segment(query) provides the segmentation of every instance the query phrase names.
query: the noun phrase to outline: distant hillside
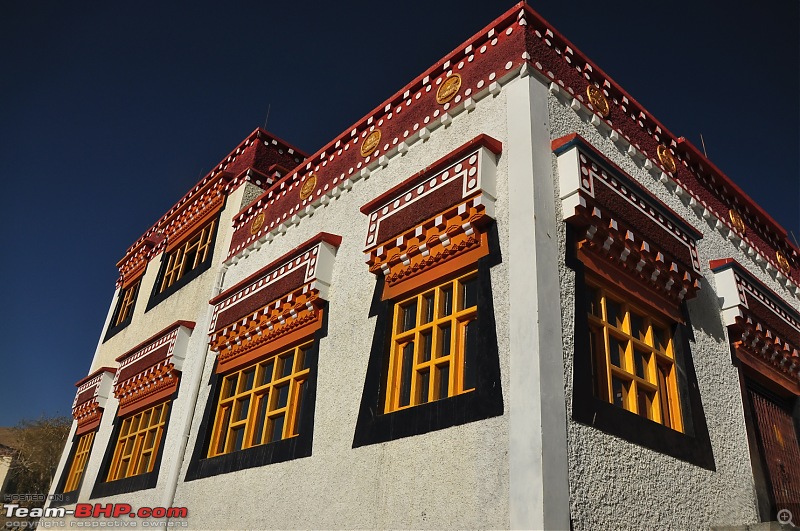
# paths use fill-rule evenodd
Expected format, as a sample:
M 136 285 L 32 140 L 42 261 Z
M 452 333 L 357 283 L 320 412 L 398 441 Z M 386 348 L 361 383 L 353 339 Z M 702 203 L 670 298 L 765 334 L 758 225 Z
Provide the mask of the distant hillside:
M 10 448 L 15 448 L 18 446 L 19 442 L 17 435 L 16 429 L 12 427 L 0 427 L 0 447 Z M 2 452 L 3 448 L 0 448 L 0 452 Z

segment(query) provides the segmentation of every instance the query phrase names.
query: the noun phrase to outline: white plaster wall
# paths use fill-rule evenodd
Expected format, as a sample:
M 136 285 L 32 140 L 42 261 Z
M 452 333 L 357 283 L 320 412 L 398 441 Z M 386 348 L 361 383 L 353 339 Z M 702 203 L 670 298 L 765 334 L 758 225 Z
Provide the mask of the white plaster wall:
M 737 369 L 732 365 L 726 330 L 721 321 L 720 309 L 708 264 L 710 259 L 733 257 L 797 308 L 797 301 L 784 288 L 663 185 L 653 178 L 610 140 L 551 95 L 550 106 L 553 139 L 576 131 L 705 236 L 697 244 L 704 279 L 697 298 L 687 303 L 695 338 L 690 344 L 717 470 L 712 472 L 633 444 L 582 424 L 569 421 L 569 462 L 572 518 L 575 529 L 625 528 L 676 529 L 701 529 L 716 525 L 757 523 L 757 507 Z M 561 260 L 560 264 L 562 321 L 564 333 L 565 382 L 568 412 L 572 411 L 572 393 L 575 274 Z M 565 250 L 565 226 L 562 222 L 558 230 L 562 257 Z M 558 168 L 553 158 L 558 198 Z M 557 201 L 559 216 L 562 205 Z
M 362 205 L 483 132 L 506 143 L 505 93 L 479 101 L 474 111 L 456 116 L 450 126 L 437 129 L 427 141 L 414 144 L 405 156 L 395 156 L 385 168 L 374 170 L 368 180 L 355 182 L 353 188 L 231 268 L 226 273 L 225 286 L 231 286 L 323 230 L 343 236 L 334 266 L 330 295 L 328 335 L 320 343 L 313 449 L 312 456 L 178 484 L 175 506 L 188 506 L 191 527 L 216 528 L 246 527 L 253 528 L 508 528 L 508 396 L 507 263 L 502 263 L 491 270 L 506 415 L 408 438 L 352 449 L 352 444 L 376 319 L 367 317 L 376 281 L 364 262 L 364 244 L 368 218 L 358 210 Z M 502 155 L 498 161 L 498 188 L 497 217 L 503 256 L 507 258 L 507 163 Z M 208 357 L 181 477 L 184 477 L 208 395 L 213 359 Z

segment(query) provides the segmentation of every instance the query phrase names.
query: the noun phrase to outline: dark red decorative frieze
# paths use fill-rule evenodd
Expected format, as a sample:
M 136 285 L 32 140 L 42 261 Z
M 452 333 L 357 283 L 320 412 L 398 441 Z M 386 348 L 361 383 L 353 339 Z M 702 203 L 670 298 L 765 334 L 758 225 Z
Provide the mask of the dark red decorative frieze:
M 758 373 L 796 395 L 800 396 L 800 321 L 800 313 L 785 302 L 775 293 L 758 280 L 735 260 L 729 258 L 711 261 L 710 266 L 713 272 L 718 294 L 722 301 L 723 321 L 728 328 L 729 338 L 738 358 Z
M 72 407 L 72 415 L 77 422 L 76 435 L 80 435 L 94 429 L 99 425 L 106 402 L 111 393 L 112 383 L 116 369 L 107 367 L 102 367 L 76 383 L 77 391 Z
M 227 372 L 298 340 L 307 338 L 322 325 L 322 307 L 328 296 L 335 255 L 342 237 L 327 233 L 321 233 L 225 291 L 210 301 L 214 308 L 209 332 L 211 349 L 217 353 L 217 372 Z
M 114 395 L 119 401 L 118 417 L 135 412 L 169 396 L 177 389 L 189 339 L 196 323 L 184 321 L 177 321 L 168 327 L 118 358 L 119 365 L 114 381 Z
M 474 109 L 478 100 L 499 94 L 502 84 L 517 75 L 526 58 L 524 20 L 507 13 L 415 80 L 314 155 L 304 164 L 285 177 L 237 216 L 229 256 L 235 256 L 259 240 L 268 241 L 347 190 L 360 180 L 368 178 L 373 171 L 388 164 L 390 158 L 406 153 L 415 142 L 427 139 L 438 127 L 447 127 L 458 113 Z M 316 176 L 316 189 L 310 196 L 302 198 L 300 188 L 312 173 Z M 262 212 L 266 221 L 258 231 L 251 231 L 252 224 Z M 370 148 L 362 153 L 363 146 Z M 458 82 L 451 81 L 458 75 Z
M 685 194 L 687 201 L 707 218 L 714 216 L 718 221 L 719 228 L 728 231 L 732 228 L 729 213 L 730 209 L 737 209 L 750 229 L 743 245 L 778 273 L 790 279 L 796 287 L 800 282 L 800 249 L 787 238 L 787 232 L 767 214 L 728 177 L 715 166 L 694 146 L 684 138 L 673 134 L 649 113 L 633 98 L 527 5 L 522 5 L 528 33 L 527 51 L 531 58 L 528 64 L 536 70 L 538 76 L 550 84 L 551 91 L 571 106 L 652 173 L 664 182 L 676 185 L 675 192 L 679 195 Z M 589 94 L 600 92 L 608 104 L 608 109 L 592 104 Z M 782 253 L 788 266 L 781 268 L 777 252 Z
M 179 201 L 132 246 L 117 266 L 120 270 L 119 284 L 124 284 L 126 280 L 138 276 L 148 261 L 163 251 L 166 245 L 168 249 L 180 244 L 191 232 L 206 222 L 222 208 L 226 196 L 240 185 L 249 182 L 266 189 L 287 172 L 287 168 L 293 168 L 305 159 L 305 154 L 261 129 L 257 129 L 250 135 Z
M 496 194 L 496 156 L 500 154 L 502 146 L 500 142 L 486 135 L 480 135 L 360 208 L 370 218 L 365 250 L 370 271 L 385 276 L 383 298 L 387 299 L 441 276 L 436 266 L 447 264 L 449 268 L 467 266 L 488 253 L 485 228 L 495 216 L 494 209 Z
M 656 177 L 677 186 L 675 193 L 684 195 L 697 211 L 716 218 L 720 230 L 732 230 L 729 212 L 733 207 L 739 210 L 750 228 L 740 239 L 745 250 L 780 275 L 792 280 L 794 293 L 800 294 L 799 250 L 786 237 L 786 231 L 779 226 L 726 176 L 718 170 L 687 141 L 672 134 L 608 76 L 584 56 L 525 3 L 519 3 L 400 91 L 310 158 L 306 164 L 285 177 L 238 216 L 235 222 L 236 231 L 229 254 L 234 257 L 259 239 L 269 240 L 328 202 L 398 153 L 403 153 L 419 139 L 425 139 L 440 125 L 447 125 L 462 109 L 470 110 L 487 94 L 495 95 L 510 77 L 532 73 L 550 85 L 551 91 L 568 103 L 601 131 L 623 147 Z M 313 172 L 319 182 L 315 194 L 301 199 L 298 189 Z M 248 231 L 259 214 L 265 214 L 265 223 L 255 232 Z M 366 145 L 370 148 L 365 153 L 360 150 Z

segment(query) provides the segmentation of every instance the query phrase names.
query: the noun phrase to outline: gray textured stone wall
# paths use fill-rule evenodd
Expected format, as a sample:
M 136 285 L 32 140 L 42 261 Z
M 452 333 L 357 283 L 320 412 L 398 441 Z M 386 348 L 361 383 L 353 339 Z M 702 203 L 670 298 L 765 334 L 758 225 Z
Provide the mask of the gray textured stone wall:
M 715 460 L 716 473 L 636 445 L 570 419 L 568 428 L 570 468 L 571 514 L 575 529 L 647 528 L 652 529 L 693 528 L 735 524 L 749 524 L 757 521 L 756 500 L 737 369 L 733 365 L 708 262 L 716 258 L 733 257 L 773 289 L 796 306 L 797 302 L 780 285 L 662 184 L 654 179 L 613 143 L 552 95 L 550 105 L 553 139 L 577 132 L 704 235 L 697 245 L 704 279 L 699 295 L 687 303 L 694 334 L 690 344 Z M 565 386 L 568 412 L 572 410 L 573 378 L 575 274 L 561 261 L 560 269 L 562 321 L 564 333 Z M 558 228 L 562 252 L 566 250 L 564 223 Z M 558 168 L 553 157 L 556 186 Z M 560 217 L 560 200 L 556 199 Z

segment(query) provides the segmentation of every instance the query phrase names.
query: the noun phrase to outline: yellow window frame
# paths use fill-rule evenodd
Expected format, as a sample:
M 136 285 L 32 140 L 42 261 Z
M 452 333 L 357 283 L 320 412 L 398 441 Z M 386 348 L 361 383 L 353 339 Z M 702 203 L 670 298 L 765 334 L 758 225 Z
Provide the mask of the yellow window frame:
M 186 274 L 200 266 L 206 259 L 208 255 L 210 247 L 216 220 L 212 220 L 193 236 L 182 245 L 170 253 L 167 262 L 159 292 L 163 292 Z
M 385 403 L 385 412 L 388 413 L 465 393 L 474 390 L 465 388 L 464 377 L 467 326 L 476 326 L 477 316 L 477 271 L 472 271 L 420 292 L 395 304 L 394 310 Z
M 677 382 L 677 368 L 675 363 L 673 327 L 669 320 L 653 316 L 654 312 L 629 303 L 622 297 L 599 284 L 589 282 L 586 289 L 591 353 L 596 375 L 596 394 L 606 401 L 680 432 L 684 432 Z
M 298 436 L 298 417 L 302 396 L 310 371 L 307 365 L 308 352 L 314 341 L 304 343 L 265 358 L 244 368 L 223 376 L 208 456 L 212 457 Z
M 109 472 L 106 481 L 112 481 L 151 472 L 154 466 L 162 438 L 170 403 L 164 402 L 130 416 L 123 419 Z
M 74 456 L 67 476 L 67 480 L 64 488 L 64 492 L 70 492 L 77 489 L 84 472 L 93 443 L 95 435 L 95 431 L 90 431 L 79 438 Z

